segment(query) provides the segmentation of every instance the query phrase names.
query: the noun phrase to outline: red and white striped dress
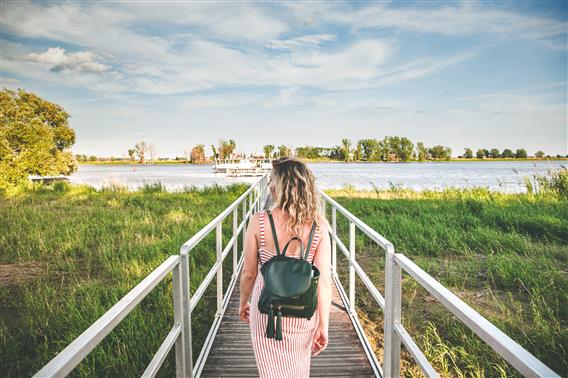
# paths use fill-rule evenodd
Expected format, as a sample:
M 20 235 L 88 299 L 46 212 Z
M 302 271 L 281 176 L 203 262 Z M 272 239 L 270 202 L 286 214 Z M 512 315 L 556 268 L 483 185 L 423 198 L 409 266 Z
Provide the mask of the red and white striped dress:
M 260 377 L 309 377 L 311 358 L 311 349 L 313 340 L 319 321 L 318 311 L 315 312 L 311 319 L 288 317 L 282 317 L 282 340 L 276 340 L 272 338 L 266 338 L 265 334 L 268 320 L 267 314 L 260 313 L 258 306 L 259 297 L 264 284 L 263 278 L 260 272 L 261 265 L 259 261 L 258 268 L 259 269 L 253 290 L 250 307 L 250 325 L 252 342 L 256 361 Z M 268 236 L 272 237 L 270 226 L 264 227 L 267 216 L 264 210 L 259 213 L 260 235 L 260 243 L 259 254 L 262 264 L 266 263 L 269 259 L 276 255 L 276 252 L 267 251 L 265 242 L 266 230 L 268 230 Z M 316 225 L 313 242 L 307 258 L 312 263 L 318 243 L 319 229 Z

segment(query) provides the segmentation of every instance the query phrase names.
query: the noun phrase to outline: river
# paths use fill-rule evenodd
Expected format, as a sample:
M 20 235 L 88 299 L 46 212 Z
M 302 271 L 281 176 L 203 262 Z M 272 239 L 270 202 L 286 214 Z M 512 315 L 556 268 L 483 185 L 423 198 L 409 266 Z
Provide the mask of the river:
M 530 178 L 537 174 L 544 174 L 551 169 L 557 169 L 568 165 L 568 161 L 507 161 L 485 162 L 469 162 L 383 163 L 308 163 L 314 173 L 319 187 L 325 189 L 336 189 L 350 185 L 358 189 L 402 187 L 417 190 L 431 189 L 438 190 L 450 187 L 468 188 L 475 187 L 486 187 L 492 190 L 511 193 L 525 192 L 525 178 Z M 130 189 L 137 189 L 145 184 L 160 182 L 169 190 L 174 191 L 190 186 L 201 186 L 214 184 L 225 185 L 237 182 L 253 182 L 257 178 L 229 178 L 221 174 L 212 173 L 212 165 L 172 164 L 148 165 L 121 165 L 101 164 L 99 165 L 80 165 L 78 170 L 70 178 L 71 183 L 86 184 L 99 188 L 116 184 L 126 186 Z

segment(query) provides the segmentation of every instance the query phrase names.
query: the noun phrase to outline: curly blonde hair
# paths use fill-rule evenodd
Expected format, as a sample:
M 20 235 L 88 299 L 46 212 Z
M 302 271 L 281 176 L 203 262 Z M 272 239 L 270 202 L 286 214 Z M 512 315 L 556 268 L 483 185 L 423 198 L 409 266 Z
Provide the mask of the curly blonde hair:
M 289 218 L 286 223 L 287 231 L 291 234 L 296 234 L 300 233 L 301 226 L 307 222 L 315 222 L 319 227 L 325 220 L 319 199 L 315 178 L 311 170 L 305 164 L 296 158 L 284 157 L 272 162 L 273 166 L 270 177 L 270 183 L 273 187 L 275 193 L 274 206 L 279 207 L 285 212 L 289 214 Z

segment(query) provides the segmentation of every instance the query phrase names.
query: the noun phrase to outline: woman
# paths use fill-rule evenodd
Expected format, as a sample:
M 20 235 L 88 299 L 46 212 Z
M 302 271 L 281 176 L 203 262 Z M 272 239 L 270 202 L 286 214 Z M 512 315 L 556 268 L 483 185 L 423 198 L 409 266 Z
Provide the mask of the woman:
M 273 163 L 269 188 L 274 204 L 271 210 L 276 228 L 276 234 L 282 250 L 287 241 L 294 236 L 299 236 L 306 247 L 311 226 L 314 220 L 317 226 L 307 260 L 314 263 L 320 271 L 320 277 L 318 285 L 318 307 L 311 319 L 288 317 L 282 319 L 282 340 L 266 338 L 265 333 L 267 326 L 268 316 L 259 312 L 258 301 L 263 285 L 263 277 L 259 273 L 260 267 L 276 254 L 276 250 L 267 214 L 264 210 L 252 215 L 245 237 L 243 273 L 241 277 L 240 318 L 250 324 L 252 343 L 260 377 L 309 377 L 311 356 L 316 356 L 326 348 L 328 343 L 328 329 L 331 298 L 330 259 L 330 241 L 328 235 L 328 224 L 319 206 L 318 195 L 313 174 L 305 164 L 295 158 L 281 158 Z M 286 256 L 299 257 L 300 251 L 299 243 L 290 243 Z M 248 300 L 252 290 L 252 296 L 250 304 Z

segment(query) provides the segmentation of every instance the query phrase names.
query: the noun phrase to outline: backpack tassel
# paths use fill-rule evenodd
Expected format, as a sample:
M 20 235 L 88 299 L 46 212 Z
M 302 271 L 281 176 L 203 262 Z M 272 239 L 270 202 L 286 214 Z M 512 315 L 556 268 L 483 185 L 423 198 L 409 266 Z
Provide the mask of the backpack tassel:
M 276 333 L 275 340 L 282 340 L 282 314 L 279 308 L 277 315 L 276 328 Z
M 272 304 L 270 304 L 268 316 L 268 320 L 267 324 L 266 335 L 267 338 L 274 338 L 274 321 L 273 308 Z

